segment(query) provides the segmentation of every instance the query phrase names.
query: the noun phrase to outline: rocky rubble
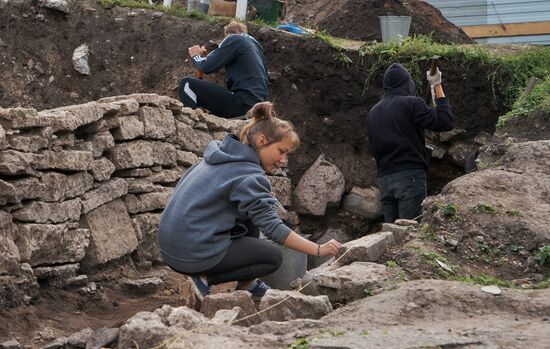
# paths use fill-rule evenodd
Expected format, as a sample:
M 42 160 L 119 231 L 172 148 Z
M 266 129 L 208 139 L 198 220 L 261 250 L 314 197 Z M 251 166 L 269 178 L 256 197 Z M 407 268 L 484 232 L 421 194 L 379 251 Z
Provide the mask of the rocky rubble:
M 424 214 L 422 221 L 431 231 L 438 232 L 438 239 L 453 250 L 451 255 L 464 256 L 472 260 L 481 259 L 504 278 L 509 279 L 529 278 L 533 280 L 540 279 L 543 271 L 540 265 L 535 262 L 534 257 L 539 248 L 550 243 L 550 202 L 548 194 L 550 190 L 550 141 L 544 140 L 517 143 L 509 139 L 484 146 L 477 160 L 478 170 L 455 180 L 446 185 L 440 194 L 426 199 L 423 204 Z M 461 263 L 461 269 L 470 274 L 481 270 L 468 270 L 468 259 Z
M 105 98 L 94 102 L 41 111 L 28 108 L 0 109 L 0 201 L 1 247 L 4 252 L 0 258 L 0 285 L 3 304 L 11 307 L 30 302 L 40 296 L 40 285 L 78 289 L 78 293 L 97 299 L 101 298 L 102 286 L 90 281 L 86 274 L 113 261 L 131 256 L 138 266 L 161 262 L 156 239 L 160 214 L 176 183 L 188 167 L 199 161 L 206 144 L 214 139 L 221 139 L 226 132 L 235 132 L 244 122 L 221 119 L 202 112 L 184 108 L 177 100 L 149 93 Z M 373 281 L 367 276 L 362 278 L 364 265 L 359 263 L 346 266 L 334 275 L 325 277 L 325 283 L 341 289 L 338 297 L 321 293 L 307 295 L 291 291 L 273 291 L 255 306 L 247 292 L 212 295 L 203 302 L 201 312 L 211 318 L 203 321 L 209 324 L 236 324 L 248 326 L 267 321 L 285 321 L 297 318 L 318 319 L 333 310 L 331 301 L 348 302 L 363 296 L 361 288 Z M 329 206 L 341 204 L 345 181 L 337 167 L 322 155 L 304 177 L 294 194 L 301 207 L 310 207 L 305 211 L 321 213 Z M 377 190 L 356 188 L 346 206 L 351 211 L 372 219 L 379 217 L 379 207 L 368 205 Z M 157 292 L 163 288 L 163 275 L 138 279 L 124 278 L 120 283 L 127 292 L 138 294 Z M 270 176 L 274 192 L 283 207 L 291 207 L 293 200 L 290 181 L 285 168 Z M 366 249 L 380 252 L 393 242 L 393 233 L 385 233 L 382 246 L 378 240 L 365 248 L 375 236 L 370 239 L 352 242 L 348 256 L 342 265 L 351 264 Z M 46 347 L 78 347 L 82 341 L 93 342 L 94 334 L 83 330 L 68 337 L 58 337 Z M 122 328 L 119 343 L 123 348 L 127 331 L 143 321 L 153 321 L 154 315 L 140 315 Z M 283 211 L 283 218 L 293 225 L 299 224 L 297 213 Z M 118 332 L 106 331 L 109 338 L 103 345 L 117 339 Z M 378 260 L 378 252 L 368 253 L 370 260 Z M 331 184 L 325 188 L 316 188 L 324 182 Z M 195 302 L 189 298 L 186 304 L 195 307 Z M 360 281 L 348 285 L 349 277 Z M 172 334 L 170 319 L 166 332 Z M 374 273 L 385 274 L 384 269 Z
M 180 345 L 195 343 L 200 347 L 207 347 L 219 341 L 226 343 L 231 347 L 238 347 L 242 340 L 275 347 L 282 339 L 284 332 L 274 331 L 274 335 L 266 335 L 266 326 L 283 326 L 287 323 L 296 323 L 298 328 L 319 329 L 324 322 L 315 322 L 333 311 L 333 304 L 339 305 L 367 297 L 365 290 L 381 289 L 392 274 L 384 265 L 373 263 L 394 241 L 393 232 L 383 232 L 350 242 L 346 246 L 348 252 L 337 260 L 333 259 L 307 274 L 304 280 L 296 280 L 312 284 L 302 292 L 270 289 L 259 302 L 253 300 L 247 291 L 235 291 L 227 293 L 217 293 L 204 297 L 200 305 L 200 312 L 186 306 L 174 307 L 166 305 L 151 312 L 141 312 L 126 321 L 120 329 L 109 329 L 109 333 L 118 335 L 116 347 L 125 348 L 135 343 L 145 347 L 161 346 L 169 343 Z M 141 280 L 124 280 L 125 287 L 132 292 L 156 288 L 161 280 L 155 277 Z M 90 334 L 85 329 L 70 336 L 82 340 Z M 53 343 L 70 343 L 66 338 L 57 338 Z M 200 341 L 208 335 L 208 342 Z
M 160 214 L 177 181 L 187 168 L 198 161 L 207 143 L 237 129 L 243 123 L 218 118 L 182 107 L 178 101 L 158 95 L 136 94 L 106 98 L 95 102 L 44 111 L 20 108 L 0 109 L 0 157 L 2 161 L 0 168 L 0 293 L 2 303 L 10 307 L 29 303 L 40 296 L 41 285 L 77 289 L 79 294 L 99 299 L 103 286 L 88 280 L 86 273 L 118 259 L 130 258 L 142 266 L 161 263 L 156 238 Z M 489 295 L 476 287 L 447 282 L 426 281 L 400 284 L 402 269 L 378 263 L 389 250 L 413 242 L 424 227 L 415 221 L 399 220 L 392 224 L 383 224 L 379 232 L 353 240 L 343 231 L 329 226 L 319 241 L 336 235 L 345 244 L 340 256 L 322 264 L 291 284 L 297 291 L 271 290 L 256 304 L 246 291 L 212 294 L 197 305 L 188 283 L 182 281 L 180 288 L 187 288 L 180 298 L 187 306 L 164 306 L 150 312 L 139 312 L 119 328 L 84 329 L 69 335 L 55 338 L 43 348 L 115 347 L 152 347 L 169 343 L 174 347 L 210 348 L 219 344 L 229 348 L 245 346 L 279 348 L 301 338 L 313 348 L 339 347 L 355 348 L 386 343 L 391 347 L 415 348 L 426 343 L 441 346 L 497 347 L 503 341 L 491 331 L 476 331 L 475 325 L 428 324 L 451 312 L 455 319 L 466 317 L 474 323 L 487 323 L 513 331 L 513 324 L 499 317 L 501 311 L 516 314 L 516 321 L 533 321 L 532 336 L 542 342 L 529 342 L 532 347 L 544 347 L 542 327 L 549 316 L 544 291 L 527 295 L 505 289 Z M 458 233 L 465 231 L 492 238 L 491 229 L 483 233 L 475 224 L 487 229 L 487 217 L 495 228 L 501 222 L 502 229 L 513 231 L 519 224 L 528 238 L 524 248 L 531 250 L 548 240 L 543 226 L 537 224 L 545 218 L 548 141 L 509 144 L 492 154 L 482 153 L 480 160 L 491 164 L 491 168 L 454 180 L 438 195 L 425 201 L 424 223 L 432 224 L 445 241 L 455 241 L 454 248 L 461 249 L 467 240 Z M 371 222 L 380 218 L 377 189 L 354 187 L 349 194 L 344 194 L 345 181 L 339 169 L 323 154 L 303 177 L 294 192 L 284 169 L 270 176 L 274 193 L 285 208 L 295 203 L 305 214 L 323 215 L 328 207 L 341 205 L 349 213 Z M 145 295 L 164 289 L 163 273 L 156 276 L 122 279 L 120 284 L 128 294 Z M 474 218 L 481 213 L 474 195 L 483 195 L 488 210 L 490 198 L 499 198 L 495 215 L 484 215 L 478 224 Z M 449 204 L 456 205 L 458 213 L 472 215 L 467 230 L 462 226 L 463 220 L 453 220 L 440 209 Z M 292 224 L 299 224 L 298 215 L 280 208 L 284 218 Z M 507 212 L 526 212 L 530 206 L 529 214 L 541 219 L 527 220 Z M 469 297 L 483 312 L 472 312 L 462 300 Z M 0 347 L 22 347 L 15 338 L 0 343 Z M 486 192 L 490 186 L 498 188 L 498 193 Z M 393 335 L 390 343 L 385 336 L 389 330 Z M 505 310 L 499 309 L 503 302 L 509 302 Z M 517 343 L 517 337 L 505 340 Z M 523 173 L 535 173 L 536 177 L 527 176 Z M 393 309 L 386 309 L 388 299 Z M 429 332 L 420 328 L 429 325 Z M 449 332 L 453 325 L 459 330 Z

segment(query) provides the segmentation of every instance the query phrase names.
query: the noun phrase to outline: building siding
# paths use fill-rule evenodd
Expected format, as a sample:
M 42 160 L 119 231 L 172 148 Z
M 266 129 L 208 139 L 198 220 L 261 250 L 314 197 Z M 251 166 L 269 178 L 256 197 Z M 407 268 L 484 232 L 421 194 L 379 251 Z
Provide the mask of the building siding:
M 550 23 L 550 0 L 467 0 L 463 1 L 441 0 L 427 0 L 428 3 L 439 9 L 446 18 L 454 24 L 462 28 L 467 32 L 468 26 L 500 25 L 520 23 L 532 23 L 536 25 L 534 22 L 545 23 Z M 510 36 L 496 36 L 492 37 L 488 33 L 486 38 L 476 38 L 476 41 L 494 43 L 528 43 L 535 44 L 550 45 L 550 31 L 542 33 L 538 32 L 534 35 Z

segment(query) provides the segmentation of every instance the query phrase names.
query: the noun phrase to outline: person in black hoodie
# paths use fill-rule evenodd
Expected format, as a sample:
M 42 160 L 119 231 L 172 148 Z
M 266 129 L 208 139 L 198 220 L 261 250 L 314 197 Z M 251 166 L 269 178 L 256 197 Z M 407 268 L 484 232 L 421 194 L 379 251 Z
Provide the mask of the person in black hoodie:
M 402 65 L 394 63 L 386 71 L 383 79 L 384 95 L 376 105 L 371 108 L 367 116 L 368 137 L 370 149 L 376 161 L 382 207 L 385 222 L 393 222 L 397 219 L 418 219 L 421 214 L 421 204 L 427 195 L 426 173 L 428 168 L 428 159 L 426 155 L 424 130 L 443 131 L 450 131 L 453 127 L 453 118 L 451 108 L 441 86 L 441 73 L 439 69 L 433 76 L 427 71 L 427 77 L 431 87 L 435 90 L 436 108 L 431 108 L 420 98 L 415 96 L 415 85 L 409 73 Z
M 196 69 L 206 74 L 213 73 L 225 67 L 225 81 L 227 89 L 214 83 L 191 77 L 185 77 L 180 81 L 179 90 L 179 98 L 185 106 L 193 108 L 202 107 L 208 110 L 213 114 L 221 117 L 230 118 L 242 116 L 256 103 L 266 101 L 268 96 L 268 78 L 264 55 L 261 46 L 252 36 L 248 35 L 246 25 L 236 21 L 231 21 L 224 29 L 225 38 L 217 48 L 204 57 L 207 48 L 197 45 L 188 48 L 189 54 Z

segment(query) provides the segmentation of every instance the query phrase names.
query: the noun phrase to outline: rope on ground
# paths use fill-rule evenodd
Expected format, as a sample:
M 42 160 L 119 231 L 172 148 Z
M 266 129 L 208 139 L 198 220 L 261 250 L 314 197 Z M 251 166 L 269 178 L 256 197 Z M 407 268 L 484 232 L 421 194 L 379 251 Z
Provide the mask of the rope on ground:
M 288 300 L 292 296 L 288 296 L 286 297 L 280 301 L 264 309 L 257 312 L 244 317 L 233 321 L 228 324 L 230 326 L 248 319 L 263 313 L 283 303 Z M 344 253 L 326 267 L 329 267 L 335 264 L 342 258 L 351 250 L 347 249 Z M 314 281 L 313 279 L 298 289 L 296 292 L 300 292 L 313 282 Z
M 252 314 L 228 323 L 228 326 L 238 323 L 258 315 L 263 313 L 271 309 L 272 309 L 288 300 L 292 296 L 287 296 L 282 300 L 274 304 L 267 308 Z M 169 348 L 173 345 L 177 343 L 184 335 L 180 334 L 168 338 L 157 346 L 156 346 L 149 349 L 160 349 Z M 346 251 L 326 267 L 329 267 L 335 264 L 347 254 L 351 250 L 346 248 Z M 312 280 L 307 283 L 295 291 L 300 292 L 315 280 Z
M 169 348 L 173 345 L 177 343 L 183 336 L 184 335 L 180 334 L 168 338 L 164 341 L 158 345 L 154 347 L 150 348 L 151 349 L 160 349 Z

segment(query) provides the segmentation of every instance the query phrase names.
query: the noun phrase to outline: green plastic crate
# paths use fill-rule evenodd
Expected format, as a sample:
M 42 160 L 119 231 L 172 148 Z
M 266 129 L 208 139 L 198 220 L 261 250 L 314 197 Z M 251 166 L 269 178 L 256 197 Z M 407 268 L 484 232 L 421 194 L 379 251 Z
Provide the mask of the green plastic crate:
M 249 3 L 256 9 L 256 13 L 257 17 L 268 23 L 277 22 L 279 15 L 281 4 L 279 0 L 250 0 Z

